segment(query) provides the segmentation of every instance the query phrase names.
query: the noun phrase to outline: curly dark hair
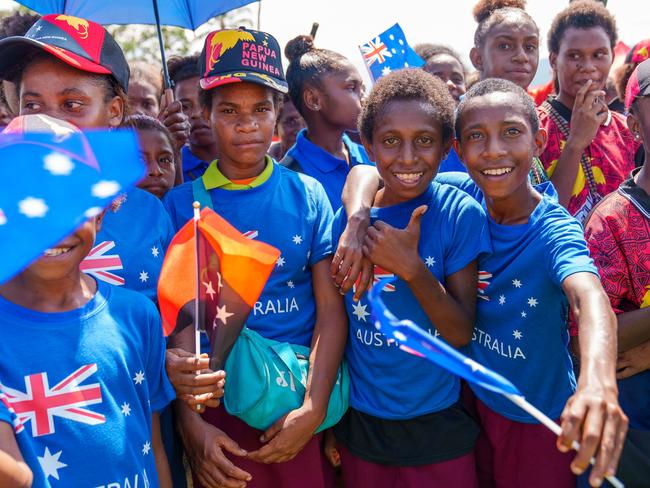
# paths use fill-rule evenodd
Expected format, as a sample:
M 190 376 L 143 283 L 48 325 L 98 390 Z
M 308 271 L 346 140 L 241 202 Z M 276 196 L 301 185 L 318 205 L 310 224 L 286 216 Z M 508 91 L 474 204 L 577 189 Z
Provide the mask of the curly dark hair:
M 506 20 L 509 15 L 519 15 L 526 21 L 531 22 L 538 31 L 537 25 L 534 20 L 525 10 L 526 4 L 525 0 L 480 0 L 474 7 L 472 12 L 475 19 L 478 24 L 474 36 L 474 45 L 477 49 L 481 49 L 485 46 L 485 41 L 489 33 L 494 26 Z
M 167 63 L 170 79 L 175 83 L 194 77 L 201 76 L 198 67 L 199 54 L 194 55 L 184 56 L 174 56 L 168 59 Z
M 289 88 L 289 95 L 294 105 L 301 115 L 305 116 L 302 100 L 303 91 L 307 85 L 318 86 L 323 75 L 342 71 L 349 62 L 343 55 L 330 50 L 315 48 L 313 37 L 306 35 L 300 35 L 288 42 L 285 48 L 285 56 L 290 62 L 286 72 L 286 77 Z
M 555 16 L 548 34 L 548 52 L 558 54 L 561 42 L 566 30 L 572 27 L 579 29 L 588 29 L 596 27 L 601 27 L 607 34 L 610 40 L 611 49 L 615 47 L 618 37 L 615 18 L 611 13 L 602 3 L 592 0 L 580 0 L 571 2 L 569 6 Z
M 141 114 L 134 114 L 125 118 L 122 124 L 122 127 L 131 128 L 136 130 L 149 131 L 157 131 L 163 134 L 167 139 L 171 147 L 174 147 L 174 142 L 171 134 L 165 125 L 157 119 L 147 115 Z
M 27 14 L 27 13 L 14 12 L 14 13 L 0 19 L 0 39 L 3 39 L 7 37 L 18 36 L 24 36 L 29 29 L 40 19 L 40 15 Z
M 460 140 L 463 113 L 470 102 L 475 98 L 498 92 L 503 93 L 511 93 L 517 96 L 523 109 L 525 117 L 528 121 L 533 132 L 538 132 L 540 123 L 535 104 L 533 100 L 524 89 L 510 81 L 498 78 L 490 78 L 477 83 L 466 93 L 456 109 L 455 130 L 456 138 Z
M 414 46 L 415 52 L 426 62 L 438 55 L 443 54 L 449 55 L 457 60 L 461 66 L 462 69 L 465 73 L 466 69 L 461 56 L 453 49 L 444 45 L 428 43 L 421 43 Z
M 371 142 L 377 121 L 390 103 L 398 101 L 420 101 L 429 105 L 437 120 L 441 124 L 443 141 L 446 144 L 453 135 L 454 109 L 455 104 L 446 86 L 440 79 L 420 69 L 402 69 L 384 76 L 377 81 L 363 106 L 358 123 L 359 130 L 363 138 Z

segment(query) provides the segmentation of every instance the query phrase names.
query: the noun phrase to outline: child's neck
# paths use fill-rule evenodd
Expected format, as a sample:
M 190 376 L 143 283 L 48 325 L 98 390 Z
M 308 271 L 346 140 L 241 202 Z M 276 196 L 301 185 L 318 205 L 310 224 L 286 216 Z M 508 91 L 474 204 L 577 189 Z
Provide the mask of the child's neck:
M 406 197 L 394 192 L 387 185 L 379 190 L 376 195 L 373 203 L 373 207 L 380 208 L 388 207 L 398 205 L 406 202 L 420 197 L 426 190 L 415 197 L 411 196 Z M 427 185 L 427 190 L 429 187 Z
M 646 193 L 650 195 L 650 170 L 649 163 L 650 156 L 646 151 L 646 159 L 643 165 L 637 174 L 635 178 L 635 182 L 637 186 L 644 190 Z
M 199 159 L 206 162 L 210 162 L 216 158 L 218 153 L 216 143 L 205 146 L 197 146 L 190 144 L 190 151 Z
M 565 93 L 560 89 L 560 93 L 557 95 L 556 100 L 558 101 L 568 108 L 568 109 L 573 110 L 574 103 L 575 101 L 575 97 L 570 96 Z
M 26 270 L 5 284 L 0 285 L 0 295 L 12 303 L 31 310 L 47 313 L 65 312 L 77 309 L 88 303 L 94 296 L 97 290 L 97 284 L 95 280 L 86 274 L 78 272 L 57 280 L 43 280 L 32 275 Z
M 252 165 L 241 165 L 225 158 L 219 158 L 217 165 L 220 171 L 229 181 L 241 180 L 245 180 L 259 176 L 264 170 L 266 166 L 266 157 Z
M 501 225 L 518 225 L 527 223 L 530 216 L 540 201 L 542 197 L 532 186 L 528 181 L 526 185 L 522 186 L 520 190 L 500 199 L 485 197 L 486 205 L 490 217 L 497 223 Z
M 335 128 L 318 120 L 310 124 L 307 133 L 307 138 L 314 144 L 320 147 L 333 156 L 342 160 L 346 159 L 346 150 L 342 138 L 344 131 L 339 128 Z

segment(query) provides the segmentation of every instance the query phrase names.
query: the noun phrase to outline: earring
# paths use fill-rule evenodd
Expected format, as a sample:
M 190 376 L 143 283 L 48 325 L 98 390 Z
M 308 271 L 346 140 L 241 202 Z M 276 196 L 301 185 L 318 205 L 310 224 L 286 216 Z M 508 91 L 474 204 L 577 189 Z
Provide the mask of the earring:
M 639 141 L 638 140 L 640 139 L 640 135 L 637 131 L 637 134 L 636 132 L 634 136 L 635 140 Z

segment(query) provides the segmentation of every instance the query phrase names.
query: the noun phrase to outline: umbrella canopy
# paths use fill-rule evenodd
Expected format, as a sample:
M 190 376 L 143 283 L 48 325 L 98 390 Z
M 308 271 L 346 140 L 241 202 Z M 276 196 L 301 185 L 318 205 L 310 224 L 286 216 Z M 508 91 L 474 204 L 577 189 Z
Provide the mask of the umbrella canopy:
M 19 3 L 43 15 L 56 13 L 65 14 L 88 19 L 103 24 L 157 24 L 154 12 L 154 0 L 103 0 L 99 1 L 83 0 L 18 0 Z M 213 17 L 254 2 L 256 0 L 163 0 L 157 2 L 161 25 L 175 26 L 195 30 Z

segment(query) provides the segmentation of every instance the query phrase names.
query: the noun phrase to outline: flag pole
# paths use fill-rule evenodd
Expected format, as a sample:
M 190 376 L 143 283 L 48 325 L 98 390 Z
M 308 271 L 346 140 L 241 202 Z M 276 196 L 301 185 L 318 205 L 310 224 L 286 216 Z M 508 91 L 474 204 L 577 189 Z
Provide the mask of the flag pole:
M 199 321 L 200 299 L 200 286 L 201 282 L 199 256 L 199 238 L 198 223 L 200 219 L 200 203 L 197 201 L 193 201 L 193 220 L 195 243 L 196 284 L 196 287 L 194 301 L 194 321 L 195 343 L 195 354 L 197 358 L 200 357 L 201 352 L 200 345 L 200 325 Z M 195 407 L 198 412 L 203 411 L 203 405 L 198 403 Z
M 523 396 L 509 393 L 503 393 L 504 396 L 521 408 L 558 436 L 561 435 L 562 430 L 560 426 L 533 405 L 526 401 Z M 624 484 L 619 479 L 614 476 L 606 476 L 606 479 L 616 488 L 624 488 Z M 577 451 L 581 448 L 578 442 L 574 440 L 572 444 L 572 448 Z M 592 465 L 596 462 L 593 457 L 589 460 Z

